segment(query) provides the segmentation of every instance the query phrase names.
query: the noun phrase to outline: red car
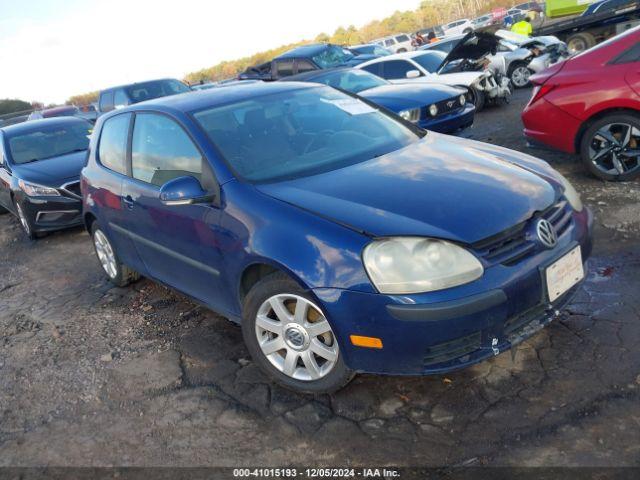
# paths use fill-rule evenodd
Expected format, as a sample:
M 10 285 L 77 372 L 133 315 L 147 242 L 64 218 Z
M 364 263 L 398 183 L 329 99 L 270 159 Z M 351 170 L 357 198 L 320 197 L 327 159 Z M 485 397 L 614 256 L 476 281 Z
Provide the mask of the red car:
M 525 136 L 535 143 L 540 143 L 568 153 L 578 153 L 587 169 L 597 177 L 610 181 L 628 181 L 640 175 L 640 26 L 615 37 L 577 56 L 555 65 L 540 74 L 531 77 L 534 88 L 532 97 L 522 114 Z

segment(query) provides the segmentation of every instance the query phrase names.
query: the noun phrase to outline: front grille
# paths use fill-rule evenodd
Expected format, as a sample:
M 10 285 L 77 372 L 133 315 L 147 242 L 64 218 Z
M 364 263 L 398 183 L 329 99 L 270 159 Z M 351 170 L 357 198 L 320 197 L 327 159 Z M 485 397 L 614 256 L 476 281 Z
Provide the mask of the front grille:
M 80 181 L 74 181 L 76 182 L 71 182 L 66 184 L 61 187 L 62 190 L 68 193 L 73 197 L 77 198 L 81 198 L 81 196 Z
M 463 107 L 460 103 L 459 96 L 455 97 L 438 102 L 435 103 L 438 109 L 438 114 L 434 117 L 430 114 L 429 109 L 432 104 L 423 107 L 421 117 L 428 119 L 432 118 L 436 118 L 442 115 L 457 111 L 462 109 Z
M 425 366 L 432 365 L 440 363 L 447 362 L 472 353 L 481 348 L 481 332 L 479 331 L 466 336 L 432 346 L 427 348 L 423 362 Z
M 513 265 L 534 253 L 537 248 L 537 243 L 527 235 L 527 228 L 534 219 L 543 218 L 549 221 L 554 227 L 559 238 L 569 229 L 572 219 L 572 209 L 566 200 L 562 200 L 527 221 L 487 239 L 479 241 L 472 245 L 477 254 L 491 264 Z

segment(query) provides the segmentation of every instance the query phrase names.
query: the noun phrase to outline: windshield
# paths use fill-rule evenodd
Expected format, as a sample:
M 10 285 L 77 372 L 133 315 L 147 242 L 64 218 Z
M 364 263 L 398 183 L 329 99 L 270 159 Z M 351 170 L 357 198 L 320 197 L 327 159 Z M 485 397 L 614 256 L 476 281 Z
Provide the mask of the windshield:
M 334 46 L 329 46 L 311 59 L 322 69 L 333 68 L 342 65 L 354 58 L 354 55 L 349 52 L 348 50 Z
M 420 139 L 417 133 L 391 117 L 384 114 L 365 103 L 341 92 L 324 86 L 315 88 L 307 88 L 262 96 L 196 112 L 194 116 L 229 164 L 240 178 L 255 183 L 270 182 L 307 176 L 338 169 L 398 150 Z
M 448 54 L 440 51 L 429 51 L 421 55 L 412 57 L 412 60 L 418 64 L 423 68 L 430 73 L 436 72 Z
M 10 155 L 14 164 L 23 164 L 60 156 L 79 151 L 87 150 L 89 143 L 89 136 L 93 126 L 87 122 L 82 121 L 71 123 L 60 124 L 53 126 L 47 125 L 9 138 L 8 143 Z
M 127 92 L 133 103 L 137 103 L 143 101 L 166 96 L 183 93 L 190 91 L 189 87 L 182 83 L 176 80 L 157 80 L 159 81 L 154 81 L 136 84 L 127 87 Z
M 389 84 L 386 80 L 362 70 L 351 70 L 343 72 L 338 72 L 327 74 L 319 77 L 314 81 L 354 93 L 358 93 L 369 89 Z

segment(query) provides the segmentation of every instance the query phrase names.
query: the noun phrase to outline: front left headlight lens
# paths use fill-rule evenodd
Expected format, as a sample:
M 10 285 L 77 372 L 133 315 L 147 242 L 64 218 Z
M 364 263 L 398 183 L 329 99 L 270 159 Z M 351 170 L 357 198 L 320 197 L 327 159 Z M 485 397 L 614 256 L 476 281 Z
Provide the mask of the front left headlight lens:
M 464 94 L 459 97 L 459 99 L 460 105 L 463 106 L 465 105 L 467 100 L 466 101 L 466 96 Z
M 19 186 L 22 191 L 29 196 L 33 197 L 50 196 L 60 196 L 60 193 L 54 188 L 49 187 L 40 185 L 33 183 L 27 182 L 23 180 L 19 180 Z
M 583 204 L 580 196 L 571 183 L 562 175 L 558 174 L 561 182 L 564 188 L 564 194 L 570 204 L 575 211 L 579 212 L 583 210 Z
M 363 252 L 364 265 L 375 287 L 383 294 L 409 294 L 427 292 L 445 289 L 474 281 L 483 275 L 484 270 L 478 259 L 464 248 L 443 240 L 418 237 L 397 237 L 377 240 L 369 244 Z
M 411 122 L 415 123 L 419 121 L 420 117 L 420 108 L 416 108 L 414 109 L 410 109 L 404 110 L 399 112 L 399 115 L 404 119 Z

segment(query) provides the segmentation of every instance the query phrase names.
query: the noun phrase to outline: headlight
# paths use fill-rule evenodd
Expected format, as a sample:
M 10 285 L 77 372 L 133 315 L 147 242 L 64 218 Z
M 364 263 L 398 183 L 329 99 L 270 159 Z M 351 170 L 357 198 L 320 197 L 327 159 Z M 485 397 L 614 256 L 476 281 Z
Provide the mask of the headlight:
M 466 99 L 465 95 L 461 95 L 459 99 L 460 105 L 463 106 L 466 104 Z
M 574 210 L 579 212 L 583 210 L 583 205 L 579 193 L 575 189 L 571 183 L 562 175 L 558 174 L 561 182 L 564 188 L 564 194 L 570 204 Z
M 420 115 L 420 108 L 414 108 L 416 109 L 411 109 L 400 111 L 399 114 L 402 118 L 408 121 L 415 123 L 419 121 Z
M 60 193 L 56 189 L 49 187 L 43 186 L 36 184 L 27 182 L 23 180 L 19 180 L 19 186 L 23 192 L 32 197 L 37 196 L 60 196 Z
M 383 294 L 408 294 L 440 290 L 468 283 L 483 276 L 483 268 L 478 259 L 466 250 L 452 243 L 441 240 L 416 237 L 397 237 L 374 241 L 366 247 L 363 253 L 364 265 L 375 287 Z
M 432 104 L 429 108 L 429 112 L 432 117 L 435 117 L 438 113 L 438 108 L 436 104 Z

